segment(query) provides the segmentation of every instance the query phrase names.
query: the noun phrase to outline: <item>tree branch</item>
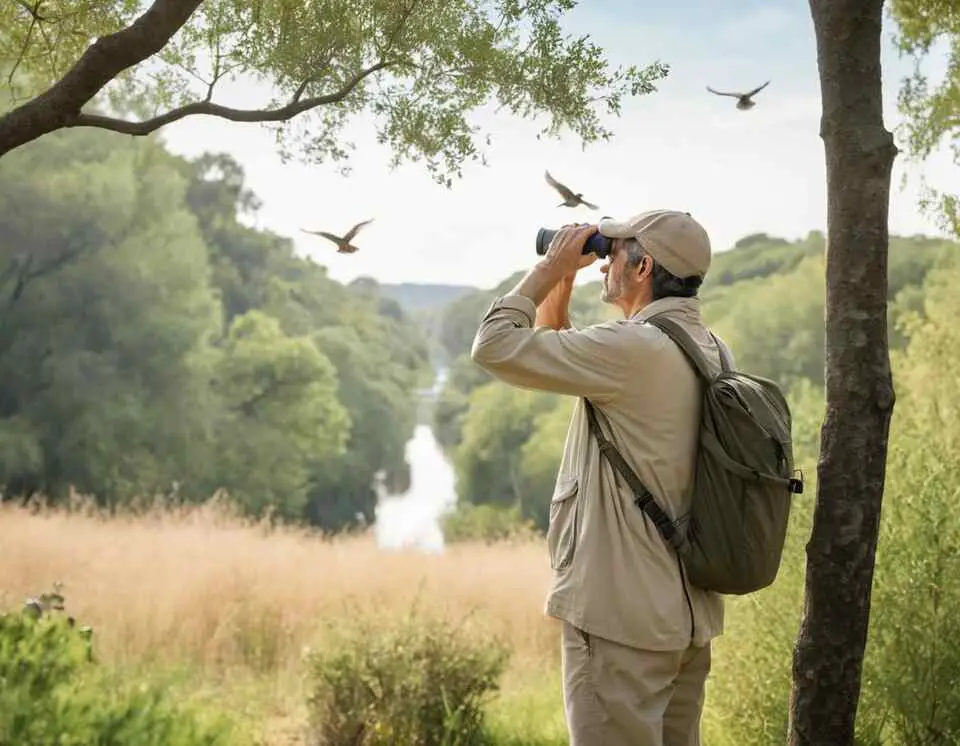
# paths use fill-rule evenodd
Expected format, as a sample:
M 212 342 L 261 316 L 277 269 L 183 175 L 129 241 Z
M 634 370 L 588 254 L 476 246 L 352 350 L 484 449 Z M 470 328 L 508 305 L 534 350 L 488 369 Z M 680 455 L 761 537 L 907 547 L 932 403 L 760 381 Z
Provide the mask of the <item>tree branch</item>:
M 153 4 L 127 28 L 97 40 L 65 75 L 42 94 L 0 117 L 0 157 L 13 150 L 50 132 L 70 127 L 93 127 L 135 136 L 143 136 L 187 116 L 206 115 L 237 122 L 282 122 L 317 107 L 338 102 L 345 98 L 368 76 L 395 63 L 386 59 L 387 49 L 380 50 L 380 61 L 351 77 L 340 89 L 325 95 L 302 99 L 312 78 L 304 80 L 287 104 L 275 109 L 240 109 L 214 104 L 211 99 L 212 89 L 217 80 L 216 74 L 204 100 L 190 103 L 153 118 L 138 122 L 83 112 L 83 107 L 112 80 L 125 70 L 158 53 L 199 7 L 203 0 L 154 0 Z M 392 46 L 421 0 L 409 0 L 387 40 L 386 47 Z M 14 0 L 29 10 L 28 0 Z
M 82 107 L 123 71 L 158 53 L 190 18 L 203 0 L 154 0 L 153 4 L 127 28 L 100 38 L 88 48 L 71 69 L 45 92 L 19 107 L 0 117 L 0 157 L 20 146 L 51 132 L 70 125 L 70 121 L 80 115 Z
M 19 257 L 14 257 L 0 275 L 0 291 L 2 291 L 5 285 L 15 277 L 21 266 Z
M 410 17 L 417 6 L 423 0 L 410 0 L 410 4 L 404 7 L 394 28 L 390 32 L 384 45 L 375 44 L 378 54 L 383 59 L 392 49 L 400 35 L 403 31 Z M 297 88 L 291 100 L 291 103 L 296 103 L 300 101 L 306 90 L 309 85 L 317 81 L 318 76 L 312 76 L 304 79 L 302 83 Z
M 325 95 L 299 100 L 297 96 L 301 93 L 299 89 L 290 102 L 278 109 L 239 109 L 216 104 L 208 100 L 193 102 L 147 120 L 136 122 L 93 114 L 79 113 L 63 122 L 62 127 L 94 127 L 134 136 L 145 136 L 158 129 L 188 116 L 205 115 L 217 117 L 231 121 L 244 123 L 285 121 L 316 107 L 336 103 L 347 97 L 365 78 L 391 65 L 390 61 L 382 60 L 350 77 L 338 90 Z
M 270 397 L 286 388 L 296 385 L 300 385 L 304 384 L 304 380 L 299 379 L 279 378 L 272 378 L 261 390 L 250 398 L 232 408 L 233 410 L 251 418 L 257 416 L 256 408 L 258 404 Z
M 314 77 L 308 77 L 298 86 L 291 100 L 292 103 L 299 103 L 307 88 L 310 84 L 317 81 Z
M 17 0 L 18 4 L 26 10 L 32 18 L 24 41 L 17 58 L 8 75 L 8 85 L 12 88 L 16 74 L 22 63 L 31 44 L 34 29 L 41 24 L 47 19 L 39 15 L 39 10 L 42 0 L 38 0 L 33 7 L 29 6 L 24 0 Z
M 35 255 L 29 255 L 24 263 L 19 265 L 16 258 L 0 278 L 0 289 L 10 280 L 15 278 L 15 285 L 7 304 L 8 310 L 12 309 L 20 299 L 27 285 L 33 281 L 51 273 L 73 260 L 89 249 L 89 245 L 82 244 L 77 247 L 65 250 L 49 261 L 34 268 Z
M 39 0 L 32 6 L 25 0 L 16 0 L 16 4 L 28 12 L 28 13 L 32 18 L 34 22 L 46 22 L 47 18 L 39 14 L 40 6 L 43 0 Z

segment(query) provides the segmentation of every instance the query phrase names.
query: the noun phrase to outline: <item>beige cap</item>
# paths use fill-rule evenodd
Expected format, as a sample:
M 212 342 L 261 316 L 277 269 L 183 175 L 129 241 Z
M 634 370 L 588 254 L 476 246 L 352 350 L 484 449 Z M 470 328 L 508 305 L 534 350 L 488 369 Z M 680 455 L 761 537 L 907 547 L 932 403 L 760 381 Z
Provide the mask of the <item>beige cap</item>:
M 711 260 L 711 244 L 705 229 L 688 213 L 670 210 L 653 210 L 636 215 L 625 221 L 617 221 L 610 218 L 603 218 L 598 225 L 599 233 L 610 238 L 635 238 L 641 246 L 655 261 L 672 274 L 681 278 L 695 275 L 706 276 Z

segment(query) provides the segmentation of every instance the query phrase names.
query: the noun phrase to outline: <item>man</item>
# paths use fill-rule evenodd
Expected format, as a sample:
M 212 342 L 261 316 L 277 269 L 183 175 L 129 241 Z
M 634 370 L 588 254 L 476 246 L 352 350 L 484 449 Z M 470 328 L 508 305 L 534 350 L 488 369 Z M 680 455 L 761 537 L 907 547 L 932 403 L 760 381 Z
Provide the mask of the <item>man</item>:
M 622 222 L 606 219 L 594 226 L 566 227 L 557 232 L 546 254 L 509 293 L 495 300 L 483 319 L 473 343 L 472 359 L 496 378 L 519 387 L 581 397 L 572 417 L 551 503 L 547 542 L 554 579 L 546 601 L 546 614 L 561 620 L 564 701 L 572 746 L 698 746 L 705 685 L 711 662 L 711 640 L 722 632 L 723 610 L 721 596 L 689 586 L 678 558 L 643 511 L 634 504 L 630 489 L 602 456 L 589 430 L 582 397 L 588 398 L 599 412 L 604 431 L 673 521 L 688 512 L 701 404 L 701 385 L 682 351 L 661 331 L 644 320 L 659 314 L 681 323 L 720 372 L 720 351 L 703 323 L 697 293 L 711 262 L 710 240 L 702 226 L 685 212 L 654 210 Z M 577 330 L 569 325 L 568 305 L 577 271 L 597 260 L 595 255 L 581 256 L 586 240 L 596 231 L 612 239 L 612 252 L 603 268 L 603 300 L 620 308 L 625 318 Z

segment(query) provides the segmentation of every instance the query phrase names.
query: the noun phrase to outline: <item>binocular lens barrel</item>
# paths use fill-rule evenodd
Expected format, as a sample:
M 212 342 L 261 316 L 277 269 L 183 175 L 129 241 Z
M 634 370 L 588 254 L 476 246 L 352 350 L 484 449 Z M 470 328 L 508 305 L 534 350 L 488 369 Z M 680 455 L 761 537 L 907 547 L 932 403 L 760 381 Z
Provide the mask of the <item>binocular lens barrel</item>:
M 584 255 L 594 253 L 601 259 L 606 258 L 610 253 L 612 242 L 610 238 L 603 236 L 598 232 L 591 235 L 584 246 L 582 253 Z M 545 255 L 550 244 L 559 229 L 540 228 L 537 233 L 536 246 L 536 253 L 539 255 Z

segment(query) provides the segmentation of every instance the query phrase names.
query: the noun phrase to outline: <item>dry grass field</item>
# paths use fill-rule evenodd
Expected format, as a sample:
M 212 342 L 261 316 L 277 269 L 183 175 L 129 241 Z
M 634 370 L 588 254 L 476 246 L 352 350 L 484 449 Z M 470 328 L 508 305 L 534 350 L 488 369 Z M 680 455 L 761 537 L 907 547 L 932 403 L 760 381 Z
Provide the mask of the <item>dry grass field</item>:
M 476 630 L 508 641 L 513 652 L 503 691 L 491 711 L 522 731 L 522 717 L 530 717 L 539 743 L 561 743 L 562 715 L 556 671 L 559 661 L 556 624 L 541 613 L 550 570 L 542 543 L 449 546 L 442 555 L 379 551 L 371 534 L 327 539 L 311 532 L 239 520 L 215 502 L 200 508 L 152 511 L 136 516 L 104 517 L 91 510 L 31 510 L 8 506 L 0 507 L 0 603 L 8 609 L 62 581 L 68 612 L 94 628 L 97 655 L 105 663 L 131 675 L 163 679 L 189 696 L 228 709 L 265 734 L 264 743 L 298 743 L 304 716 L 300 683 L 302 651 L 316 643 L 322 623 L 370 614 L 407 614 L 411 608 L 456 620 L 468 620 Z

